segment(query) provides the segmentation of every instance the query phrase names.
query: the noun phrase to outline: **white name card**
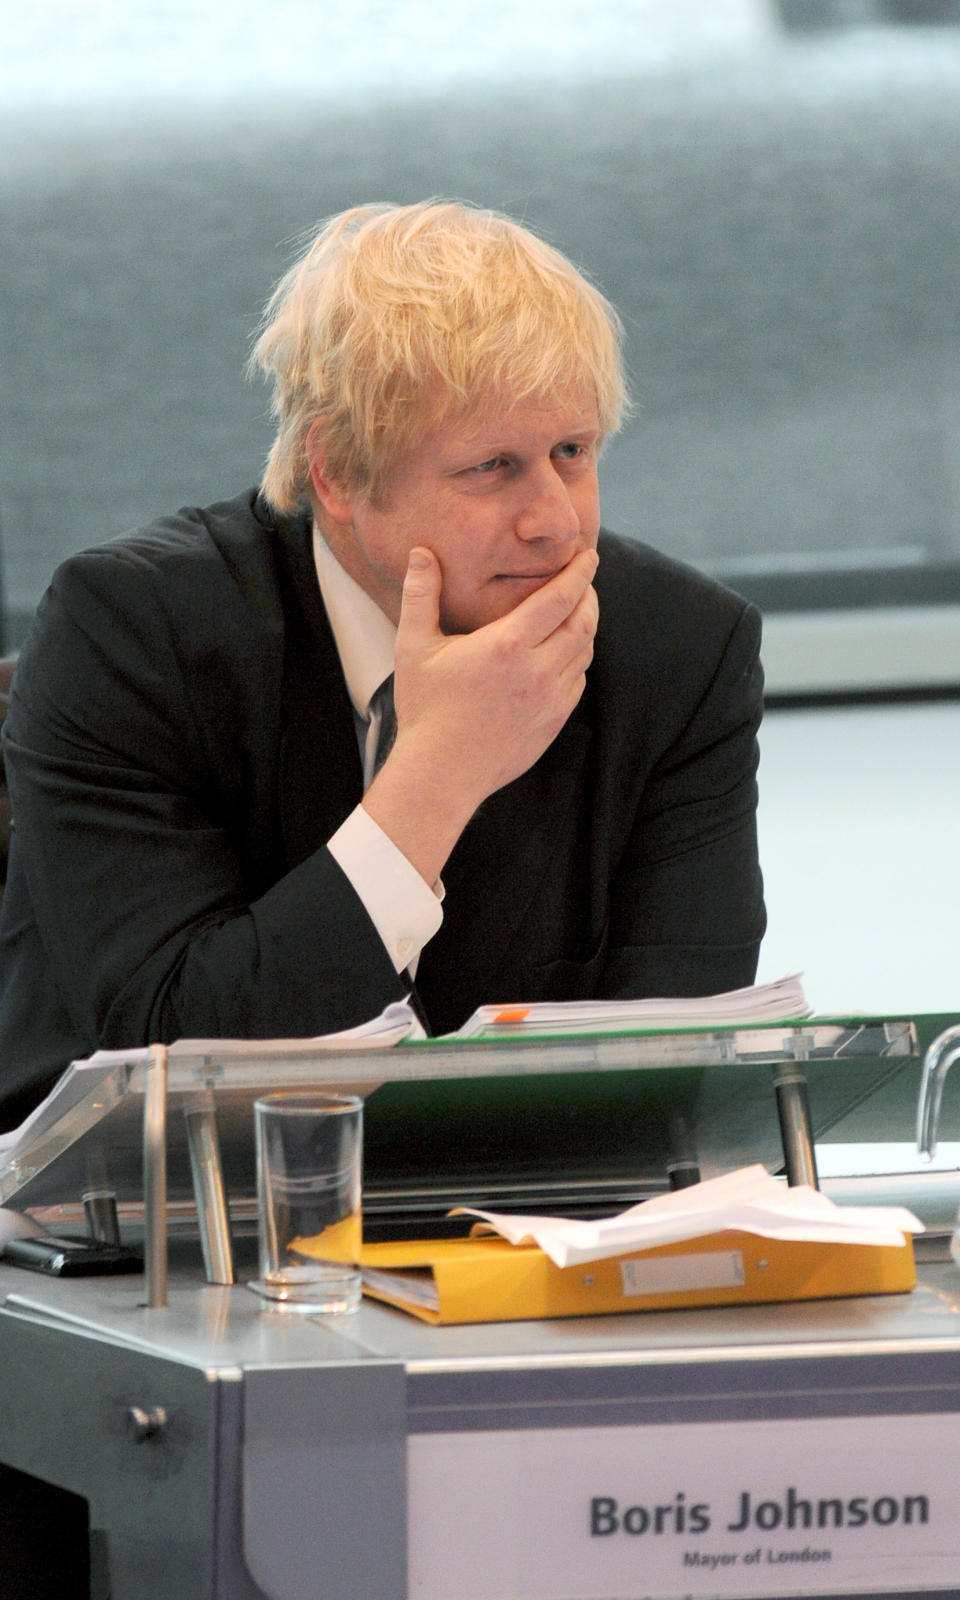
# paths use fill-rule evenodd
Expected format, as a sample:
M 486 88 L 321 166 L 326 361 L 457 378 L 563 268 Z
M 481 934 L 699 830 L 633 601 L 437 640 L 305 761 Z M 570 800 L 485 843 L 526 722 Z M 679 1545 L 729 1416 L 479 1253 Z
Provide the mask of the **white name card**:
M 960 1587 L 960 1414 L 554 1429 L 411 1435 L 408 1442 L 409 1594 L 413 1600 L 606 1600 L 681 1600 L 685 1597 L 799 1596 Z

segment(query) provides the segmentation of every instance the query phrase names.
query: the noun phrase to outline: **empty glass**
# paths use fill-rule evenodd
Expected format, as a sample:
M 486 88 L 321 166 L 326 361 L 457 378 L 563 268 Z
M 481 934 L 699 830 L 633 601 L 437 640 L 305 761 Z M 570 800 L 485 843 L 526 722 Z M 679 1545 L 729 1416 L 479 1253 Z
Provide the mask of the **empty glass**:
M 276 1310 L 318 1314 L 355 1312 L 361 1299 L 361 1275 L 358 1263 L 361 1242 L 362 1100 L 353 1096 L 279 1092 L 261 1097 L 254 1102 L 257 1168 L 260 1278 L 249 1286 Z

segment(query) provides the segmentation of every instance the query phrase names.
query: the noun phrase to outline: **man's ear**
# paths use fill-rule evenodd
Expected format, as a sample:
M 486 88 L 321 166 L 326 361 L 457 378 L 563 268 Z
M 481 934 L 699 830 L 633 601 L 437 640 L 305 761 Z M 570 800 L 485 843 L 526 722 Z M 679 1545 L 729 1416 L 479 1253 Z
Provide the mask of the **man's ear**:
M 317 504 L 335 523 L 345 526 L 353 526 L 352 497 L 327 472 L 326 424 L 323 419 L 318 419 L 310 427 L 306 442 L 306 457 L 313 494 Z

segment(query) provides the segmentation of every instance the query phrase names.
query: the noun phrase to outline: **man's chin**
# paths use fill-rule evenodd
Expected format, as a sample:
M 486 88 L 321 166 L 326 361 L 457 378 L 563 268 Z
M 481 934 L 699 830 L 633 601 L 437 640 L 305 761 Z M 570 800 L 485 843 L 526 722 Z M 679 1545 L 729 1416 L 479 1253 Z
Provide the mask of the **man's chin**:
M 447 614 L 441 614 L 440 625 L 442 633 L 447 636 L 462 635 L 471 633 L 497 619 L 493 617 L 488 617 L 482 620 L 467 623 L 460 619 Z
M 467 608 L 460 607 L 448 608 L 441 605 L 441 626 L 444 634 L 466 634 L 499 620 L 508 615 L 527 598 L 548 583 L 555 574 L 518 577 L 509 576 L 499 577 L 487 584 L 482 600 Z
M 469 611 L 449 610 L 441 609 L 440 626 L 445 635 L 468 634 L 497 621 L 508 615 L 520 602 L 521 596 L 511 602 Z

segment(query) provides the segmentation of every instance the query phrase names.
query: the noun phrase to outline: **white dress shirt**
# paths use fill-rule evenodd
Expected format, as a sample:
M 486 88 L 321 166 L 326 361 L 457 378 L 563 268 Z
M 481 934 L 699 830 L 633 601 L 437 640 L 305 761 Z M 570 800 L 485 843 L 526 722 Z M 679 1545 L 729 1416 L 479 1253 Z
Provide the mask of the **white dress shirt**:
M 328 848 L 361 899 L 398 973 L 408 970 L 413 978 L 422 949 L 441 926 L 443 887 L 439 880 L 432 889 L 361 804 L 356 807 L 328 842 Z M 334 636 L 350 699 L 365 733 L 362 750 L 365 790 L 372 780 L 378 731 L 378 716 L 371 717 L 370 701 L 386 677 L 393 673 L 396 629 L 376 604 L 340 565 L 315 525 L 314 530 L 314 556 L 321 593 Z

